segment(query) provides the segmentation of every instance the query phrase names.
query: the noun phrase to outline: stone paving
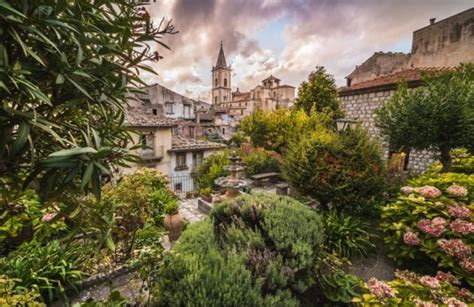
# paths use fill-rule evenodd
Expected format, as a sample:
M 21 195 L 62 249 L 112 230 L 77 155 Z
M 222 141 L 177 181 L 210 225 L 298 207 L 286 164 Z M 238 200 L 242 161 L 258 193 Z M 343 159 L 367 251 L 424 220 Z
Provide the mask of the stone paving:
M 198 203 L 196 198 L 192 198 L 194 199 L 184 199 L 180 200 L 179 208 L 179 212 L 182 217 L 189 221 L 189 223 L 193 223 L 201 220 L 207 217 L 208 216 L 198 210 Z

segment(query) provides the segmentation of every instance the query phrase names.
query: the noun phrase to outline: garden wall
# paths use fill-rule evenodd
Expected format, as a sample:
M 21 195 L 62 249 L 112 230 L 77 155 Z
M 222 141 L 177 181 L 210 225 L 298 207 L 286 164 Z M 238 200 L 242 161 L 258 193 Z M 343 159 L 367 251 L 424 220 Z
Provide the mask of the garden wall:
M 361 123 L 363 128 L 367 129 L 371 137 L 380 137 L 379 132 L 375 124 L 375 110 L 383 106 L 383 104 L 396 93 L 394 88 L 383 88 L 381 89 L 365 89 L 362 91 L 354 91 L 347 93 L 340 93 L 340 97 L 341 105 L 346 113 L 346 118 L 353 119 L 358 119 Z M 411 150 L 409 157 L 408 171 L 409 170 L 415 173 L 420 173 L 426 170 L 434 161 L 436 154 L 425 150 L 421 151 Z M 388 144 L 382 140 L 384 152 L 384 157 L 388 159 Z

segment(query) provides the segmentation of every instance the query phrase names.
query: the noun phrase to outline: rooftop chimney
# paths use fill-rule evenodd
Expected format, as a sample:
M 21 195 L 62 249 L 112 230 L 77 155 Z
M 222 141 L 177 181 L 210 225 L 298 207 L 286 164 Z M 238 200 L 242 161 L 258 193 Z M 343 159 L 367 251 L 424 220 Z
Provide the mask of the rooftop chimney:
M 429 22 L 430 20 L 430 25 L 434 24 L 436 19 L 437 18 L 430 18 Z

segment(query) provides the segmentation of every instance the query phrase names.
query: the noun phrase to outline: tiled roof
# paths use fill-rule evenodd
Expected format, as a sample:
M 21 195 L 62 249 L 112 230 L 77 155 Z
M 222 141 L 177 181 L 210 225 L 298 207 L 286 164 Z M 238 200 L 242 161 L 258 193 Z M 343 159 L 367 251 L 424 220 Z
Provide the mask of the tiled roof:
M 364 90 L 381 87 L 382 86 L 395 85 L 401 81 L 409 82 L 420 81 L 424 74 L 438 73 L 455 70 L 453 67 L 421 67 L 419 68 L 413 68 L 400 71 L 391 74 L 378 77 L 371 80 L 364 81 L 350 86 L 351 87 L 342 87 L 338 89 L 339 93 L 342 94 L 353 91 Z
M 223 149 L 227 147 L 226 145 L 218 143 L 205 140 L 194 139 L 190 139 L 178 136 L 173 136 L 172 141 L 172 148 L 168 151 L 194 151 L 210 149 Z
M 263 80 L 261 81 L 264 82 L 268 80 L 275 80 L 279 81 L 281 80 L 277 78 L 272 75 L 270 75 L 270 76 Z
M 177 121 L 175 119 L 167 118 L 159 114 L 154 116 L 152 108 L 146 107 L 128 107 L 126 114 L 125 125 L 129 127 L 172 127 L 177 125 Z

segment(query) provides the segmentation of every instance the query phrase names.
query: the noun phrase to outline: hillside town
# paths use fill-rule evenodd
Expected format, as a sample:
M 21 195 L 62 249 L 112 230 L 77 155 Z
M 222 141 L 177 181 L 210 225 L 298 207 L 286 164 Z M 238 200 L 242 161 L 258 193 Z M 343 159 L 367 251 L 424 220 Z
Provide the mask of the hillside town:
M 474 306 L 474 8 L 469 0 L 435 1 L 254 1 L 236 0 L 206 1 L 134 1 L 126 0 L 76 1 L 58 0 L 0 1 L 0 306 L 368 306 L 459 307 Z

